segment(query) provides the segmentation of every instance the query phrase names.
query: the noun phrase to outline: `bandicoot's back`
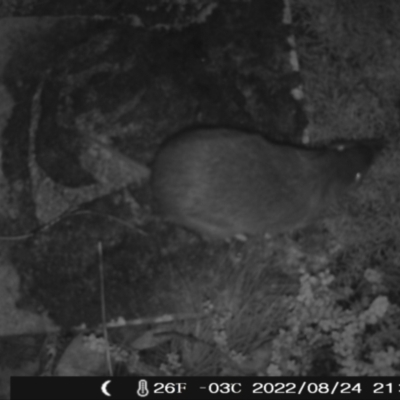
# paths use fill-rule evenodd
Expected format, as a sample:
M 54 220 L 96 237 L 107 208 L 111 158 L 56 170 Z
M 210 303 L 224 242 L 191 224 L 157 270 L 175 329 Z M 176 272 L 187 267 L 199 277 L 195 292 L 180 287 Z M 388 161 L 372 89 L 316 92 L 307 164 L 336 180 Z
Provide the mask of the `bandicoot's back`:
M 167 219 L 198 232 L 205 237 L 226 238 L 239 234 L 255 235 L 268 233 L 272 234 L 304 226 L 315 218 L 330 204 L 335 201 L 355 182 L 366 172 L 372 163 L 377 149 L 366 142 L 353 143 L 326 149 L 308 149 L 272 143 L 257 135 L 229 129 L 200 129 L 180 134 L 169 140 L 161 148 L 154 161 L 151 180 L 153 192 L 161 212 Z

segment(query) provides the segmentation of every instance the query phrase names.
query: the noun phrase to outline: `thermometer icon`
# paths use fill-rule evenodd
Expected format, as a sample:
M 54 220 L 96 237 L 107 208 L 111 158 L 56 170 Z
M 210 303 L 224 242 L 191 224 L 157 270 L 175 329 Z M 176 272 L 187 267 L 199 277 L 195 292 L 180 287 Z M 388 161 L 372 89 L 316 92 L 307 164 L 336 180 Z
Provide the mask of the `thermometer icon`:
M 145 397 L 149 395 L 149 391 L 147 385 L 147 381 L 143 379 L 141 379 L 140 381 L 139 379 L 138 386 L 137 395 L 141 397 Z

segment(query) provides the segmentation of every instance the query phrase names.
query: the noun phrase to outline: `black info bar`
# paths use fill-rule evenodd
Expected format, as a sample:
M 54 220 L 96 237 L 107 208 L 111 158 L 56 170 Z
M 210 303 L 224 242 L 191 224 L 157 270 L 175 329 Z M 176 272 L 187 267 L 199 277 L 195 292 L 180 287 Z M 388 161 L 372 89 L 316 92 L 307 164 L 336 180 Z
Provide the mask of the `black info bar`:
M 320 399 L 337 398 L 382 399 L 395 398 L 400 399 L 400 377 L 394 377 L 189 377 L 185 376 L 177 377 L 161 377 L 11 377 L 11 400 L 48 399 L 148 399 L 253 399 Z

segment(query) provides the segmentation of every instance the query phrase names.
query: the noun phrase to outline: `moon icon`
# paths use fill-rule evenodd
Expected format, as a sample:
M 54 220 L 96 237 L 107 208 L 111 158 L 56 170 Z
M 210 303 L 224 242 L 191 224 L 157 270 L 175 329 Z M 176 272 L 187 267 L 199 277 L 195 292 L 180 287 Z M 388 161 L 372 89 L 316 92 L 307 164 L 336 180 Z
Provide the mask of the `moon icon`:
M 101 389 L 102 393 L 106 396 L 109 396 L 110 398 L 111 394 L 107 391 L 107 387 L 111 381 L 112 380 L 108 380 L 106 381 L 102 384 Z

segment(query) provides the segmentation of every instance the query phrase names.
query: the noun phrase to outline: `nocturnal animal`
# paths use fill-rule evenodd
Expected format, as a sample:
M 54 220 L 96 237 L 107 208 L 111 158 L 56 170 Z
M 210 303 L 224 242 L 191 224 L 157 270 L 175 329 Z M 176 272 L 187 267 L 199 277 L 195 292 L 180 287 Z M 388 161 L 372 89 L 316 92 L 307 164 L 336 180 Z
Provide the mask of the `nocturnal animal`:
M 379 140 L 370 139 L 345 142 L 323 148 L 312 148 L 281 144 L 269 141 L 259 135 L 231 129 L 195 129 L 175 135 L 163 144 L 154 159 L 151 174 L 151 186 L 158 209 L 167 220 L 196 232 L 208 239 L 227 239 L 239 235 L 271 235 L 304 227 L 323 214 L 328 207 L 339 200 L 353 185 L 359 183 L 372 164 L 382 146 Z

